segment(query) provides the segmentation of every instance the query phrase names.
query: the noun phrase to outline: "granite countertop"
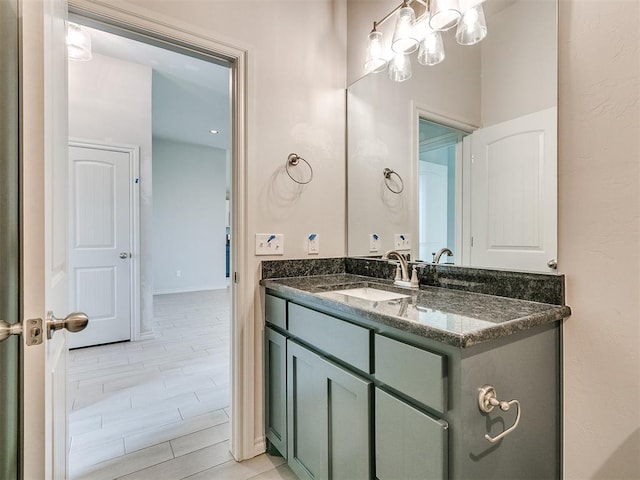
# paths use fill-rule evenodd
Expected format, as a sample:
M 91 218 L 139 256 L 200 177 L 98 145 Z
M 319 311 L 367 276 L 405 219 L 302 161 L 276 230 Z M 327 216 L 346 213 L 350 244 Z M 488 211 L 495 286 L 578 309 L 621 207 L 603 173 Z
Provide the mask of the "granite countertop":
M 295 302 L 351 317 L 355 317 L 395 328 L 461 348 L 466 348 L 503 337 L 538 326 L 561 320 L 572 313 L 567 305 L 555 305 L 437 287 L 423 286 L 418 289 L 395 287 L 391 281 L 345 273 L 336 274 L 293 277 L 261 280 L 261 284 L 269 291 Z M 384 301 L 371 301 L 331 291 L 361 286 L 375 287 L 405 294 L 409 297 Z

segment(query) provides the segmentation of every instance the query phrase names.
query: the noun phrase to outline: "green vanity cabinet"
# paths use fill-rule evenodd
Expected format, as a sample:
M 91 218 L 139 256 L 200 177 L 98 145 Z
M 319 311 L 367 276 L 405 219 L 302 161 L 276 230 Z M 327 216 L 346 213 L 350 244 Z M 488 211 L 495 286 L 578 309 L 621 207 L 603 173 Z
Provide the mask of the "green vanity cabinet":
M 346 370 L 291 340 L 287 340 L 288 453 L 289 466 L 302 479 L 332 479 L 367 480 L 372 477 L 371 458 L 371 399 L 372 383 Z
M 287 423 L 286 374 L 287 370 L 286 337 L 267 326 L 265 330 L 265 384 L 266 388 L 265 395 L 265 414 L 266 436 L 272 446 L 287 458 Z
M 560 479 L 561 411 L 561 331 L 558 323 L 551 323 L 463 348 L 373 321 L 348 311 L 331 310 L 324 305 L 281 298 L 267 293 L 265 340 L 265 429 L 270 445 L 286 457 L 290 467 L 301 480 L 354 480 L 358 479 L 397 480 L 421 479 L 434 480 L 516 479 L 521 480 Z M 490 388 L 499 405 L 487 410 L 483 399 Z

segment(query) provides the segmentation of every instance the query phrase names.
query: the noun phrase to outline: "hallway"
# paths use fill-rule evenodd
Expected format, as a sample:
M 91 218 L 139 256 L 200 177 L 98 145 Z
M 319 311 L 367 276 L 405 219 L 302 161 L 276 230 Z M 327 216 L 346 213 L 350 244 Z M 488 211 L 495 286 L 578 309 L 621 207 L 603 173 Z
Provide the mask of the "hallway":
M 154 296 L 154 339 L 138 342 L 127 342 L 70 351 L 69 386 L 70 408 L 69 429 L 71 438 L 70 471 L 72 479 L 161 478 L 228 478 L 232 470 L 234 478 L 248 478 L 273 469 L 267 478 L 281 478 L 276 469 L 283 459 L 264 455 L 243 464 L 236 464 L 228 452 L 230 403 L 230 367 L 229 363 L 230 333 L 229 289 Z

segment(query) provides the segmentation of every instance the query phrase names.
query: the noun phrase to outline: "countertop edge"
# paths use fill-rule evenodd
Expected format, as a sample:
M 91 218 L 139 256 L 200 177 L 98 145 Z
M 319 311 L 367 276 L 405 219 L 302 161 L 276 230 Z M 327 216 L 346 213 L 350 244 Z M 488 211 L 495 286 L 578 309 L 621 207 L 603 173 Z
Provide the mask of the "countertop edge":
M 401 330 L 413 334 L 463 349 L 505 338 L 517 333 L 525 331 L 547 324 L 561 321 L 571 315 L 571 308 L 565 305 L 549 305 L 548 311 L 534 313 L 468 333 L 457 333 L 410 321 L 399 317 L 372 312 L 328 298 L 319 296 L 314 293 L 298 288 L 278 283 L 277 279 L 262 279 L 259 284 L 264 288 L 294 302 L 298 301 L 309 307 L 324 310 L 333 315 L 342 315 L 352 318 L 360 316 L 365 320 Z

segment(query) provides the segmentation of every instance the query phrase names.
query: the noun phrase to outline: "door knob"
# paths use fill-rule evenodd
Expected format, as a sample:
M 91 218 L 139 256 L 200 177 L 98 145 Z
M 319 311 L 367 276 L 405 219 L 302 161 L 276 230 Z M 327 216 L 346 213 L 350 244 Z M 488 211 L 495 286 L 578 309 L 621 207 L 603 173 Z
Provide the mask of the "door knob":
M 72 312 L 63 319 L 56 318 L 50 310 L 47 314 L 46 328 L 47 330 L 47 338 L 51 339 L 55 331 L 64 328 L 73 333 L 81 331 L 85 329 L 89 320 L 88 316 L 82 312 Z
M 552 259 L 548 261 L 547 266 L 551 269 L 552 269 L 556 270 L 558 265 L 557 266 L 557 261 L 554 259 Z
M 119 255 L 119 258 L 124 259 L 128 258 L 129 256 L 129 254 L 125 252 L 121 252 Z

